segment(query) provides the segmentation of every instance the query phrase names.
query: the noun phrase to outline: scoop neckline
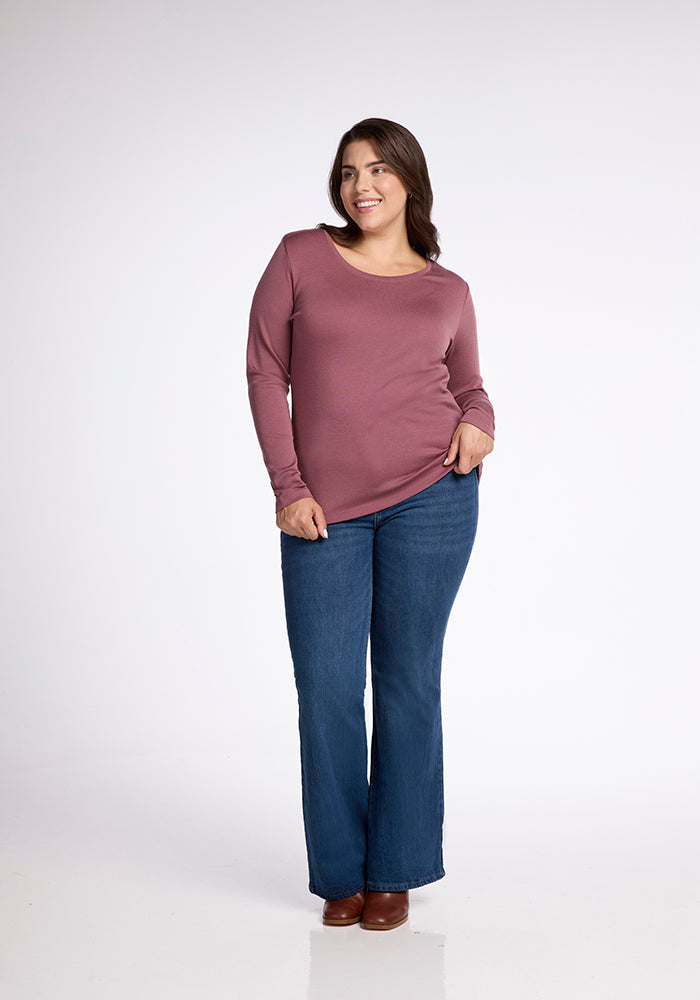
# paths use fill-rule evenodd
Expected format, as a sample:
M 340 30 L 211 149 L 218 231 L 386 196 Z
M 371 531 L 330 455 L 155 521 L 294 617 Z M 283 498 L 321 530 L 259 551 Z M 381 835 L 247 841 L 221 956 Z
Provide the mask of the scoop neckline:
M 402 279 L 416 278 L 429 273 L 432 267 L 432 261 L 425 257 L 426 266 L 422 269 L 404 274 L 392 275 L 382 275 L 364 271 L 351 264 L 342 256 L 327 230 L 323 229 L 321 231 L 327 239 L 330 249 L 341 265 L 355 273 L 374 279 L 394 281 Z

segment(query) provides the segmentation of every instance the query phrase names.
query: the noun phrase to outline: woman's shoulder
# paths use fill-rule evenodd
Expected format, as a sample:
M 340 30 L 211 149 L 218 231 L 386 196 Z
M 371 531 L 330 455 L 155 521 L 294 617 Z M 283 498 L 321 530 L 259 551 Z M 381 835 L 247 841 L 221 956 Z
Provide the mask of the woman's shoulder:
M 436 261 L 433 261 L 431 274 L 434 278 L 439 280 L 443 288 L 449 288 L 457 297 L 461 297 L 463 301 L 469 292 L 469 285 L 465 279 L 458 273 L 447 268 L 443 265 Z
M 279 242 L 276 253 L 286 259 L 287 265 L 294 273 L 309 266 L 315 267 L 321 258 L 327 250 L 327 237 L 323 230 L 315 228 L 295 230 L 285 233 Z
M 306 251 L 316 249 L 323 245 L 326 239 L 324 230 L 317 228 L 308 228 L 288 232 L 283 236 L 281 241 L 288 251 Z
M 437 261 L 433 261 L 432 264 L 433 271 L 438 274 L 446 280 L 457 285 L 467 286 L 467 283 L 461 275 L 454 271 L 449 269 Z

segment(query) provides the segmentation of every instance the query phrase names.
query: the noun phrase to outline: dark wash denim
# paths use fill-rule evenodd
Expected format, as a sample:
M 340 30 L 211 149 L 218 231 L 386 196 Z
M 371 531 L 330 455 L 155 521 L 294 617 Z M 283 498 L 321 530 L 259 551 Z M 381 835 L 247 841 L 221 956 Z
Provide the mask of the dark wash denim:
M 287 624 L 299 702 L 303 810 L 311 892 L 327 899 L 345 898 L 363 889 L 399 892 L 443 878 L 442 830 L 444 806 L 440 680 L 443 642 L 448 618 L 473 547 L 478 517 L 478 482 L 476 469 L 463 477 L 452 471 L 414 496 L 378 512 L 329 525 L 329 539 L 312 541 L 281 534 L 282 568 Z M 373 726 L 369 783 L 364 705 L 368 637 L 370 642 L 373 697 Z

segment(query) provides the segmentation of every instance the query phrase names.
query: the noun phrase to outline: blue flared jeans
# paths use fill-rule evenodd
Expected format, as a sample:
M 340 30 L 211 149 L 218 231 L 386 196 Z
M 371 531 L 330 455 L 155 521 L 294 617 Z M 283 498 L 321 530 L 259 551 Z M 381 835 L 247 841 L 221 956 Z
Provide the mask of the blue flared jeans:
M 383 510 L 329 525 L 328 538 L 311 541 L 281 533 L 281 547 L 286 619 L 298 695 L 303 811 L 311 892 L 329 900 L 347 897 L 361 890 L 402 891 L 443 878 L 442 833 L 444 802 L 440 681 L 443 642 L 448 619 L 473 546 L 478 516 L 478 483 L 476 469 L 465 476 L 450 471 L 436 483 L 409 498 Z M 364 703 L 368 638 L 370 643 L 373 714 L 369 781 Z

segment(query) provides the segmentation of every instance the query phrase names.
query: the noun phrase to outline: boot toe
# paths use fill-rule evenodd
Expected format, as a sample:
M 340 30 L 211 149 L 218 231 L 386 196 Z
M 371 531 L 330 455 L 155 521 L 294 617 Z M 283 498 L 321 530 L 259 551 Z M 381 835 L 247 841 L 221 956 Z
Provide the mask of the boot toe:
M 323 924 L 330 926 L 345 926 L 359 922 L 361 918 L 365 901 L 365 891 L 360 891 L 352 896 L 336 900 L 326 900 L 323 909 Z
M 362 928 L 369 930 L 388 930 L 396 928 L 407 921 L 409 909 L 409 896 L 408 891 L 396 892 L 381 892 L 369 890 L 367 896 L 362 915 Z

